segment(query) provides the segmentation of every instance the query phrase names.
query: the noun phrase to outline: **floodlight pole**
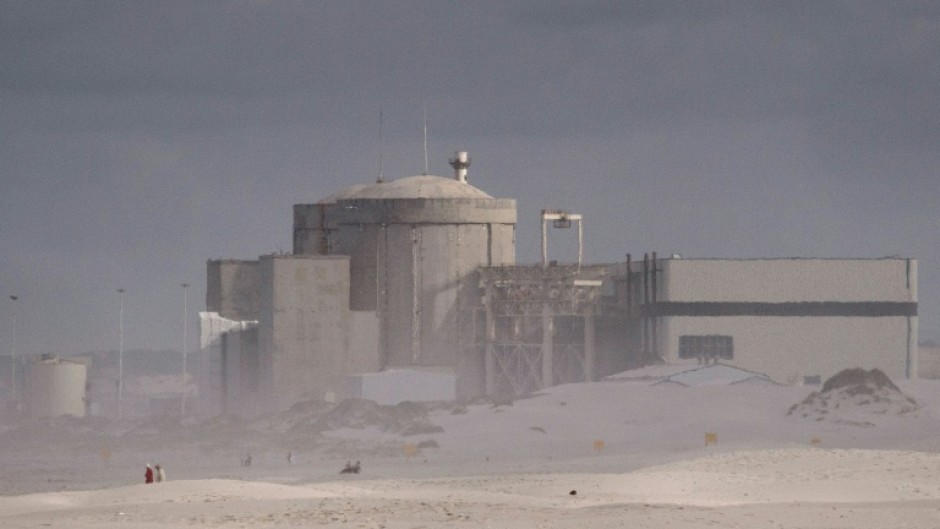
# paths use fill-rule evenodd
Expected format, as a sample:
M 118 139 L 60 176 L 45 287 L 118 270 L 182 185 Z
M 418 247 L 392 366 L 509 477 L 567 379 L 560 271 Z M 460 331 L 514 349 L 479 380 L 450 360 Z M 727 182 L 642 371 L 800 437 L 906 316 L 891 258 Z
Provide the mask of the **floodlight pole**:
M 181 404 L 181 417 L 185 416 L 186 410 L 186 390 L 187 368 L 187 329 L 188 325 L 187 296 L 187 289 L 190 285 L 187 283 L 182 283 L 181 286 L 183 290 L 183 318 L 182 367 Z
M 118 385 L 118 395 L 117 410 L 118 420 L 122 419 L 123 411 L 123 363 L 124 341 L 123 316 L 124 312 L 124 295 L 127 290 L 120 288 L 116 290 L 119 294 L 120 299 L 119 312 L 119 362 Z
M 11 360 L 11 381 L 10 394 L 12 403 L 17 401 L 16 378 L 16 362 L 17 358 L 16 347 L 16 315 L 17 317 L 16 302 L 19 296 L 13 295 L 9 295 L 12 302 L 12 337 Z

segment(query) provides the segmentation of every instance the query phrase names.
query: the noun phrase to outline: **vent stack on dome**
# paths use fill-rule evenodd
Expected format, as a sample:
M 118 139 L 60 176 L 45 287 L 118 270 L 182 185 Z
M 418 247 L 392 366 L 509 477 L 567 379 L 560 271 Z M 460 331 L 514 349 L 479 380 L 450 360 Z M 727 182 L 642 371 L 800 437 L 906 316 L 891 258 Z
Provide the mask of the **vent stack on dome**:
M 454 168 L 454 179 L 462 183 L 467 183 L 467 174 L 470 163 L 470 159 L 467 151 L 457 151 L 454 157 L 449 160 L 450 165 Z

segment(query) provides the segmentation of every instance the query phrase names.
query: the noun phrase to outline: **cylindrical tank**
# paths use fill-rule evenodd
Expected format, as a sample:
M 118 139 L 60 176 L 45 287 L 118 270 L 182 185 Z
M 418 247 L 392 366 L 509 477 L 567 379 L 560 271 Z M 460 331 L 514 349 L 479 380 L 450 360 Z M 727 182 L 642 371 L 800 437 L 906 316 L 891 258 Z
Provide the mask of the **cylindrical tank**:
M 84 363 L 54 357 L 44 356 L 30 364 L 26 374 L 25 397 L 24 402 L 27 415 L 32 418 L 50 418 L 66 415 L 84 417 L 86 413 L 86 391 L 87 367 Z
M 352 310 L 377 310 L 381 324 L 380 352 L 384 367 L 420 366 L 442 366 L 460 368 L 460 364 L 469 360 L 460 358 L 459 317 L 461 309 L 479 304 L 478 280 L 475 273 L 480 266 L 514 265 L 515 247 L 516 202 L 512 199 L 497 199 L 462 181 L 427 174 L 371 185 L 338 200 L 326 213 L 330 253 L 350 256 Z

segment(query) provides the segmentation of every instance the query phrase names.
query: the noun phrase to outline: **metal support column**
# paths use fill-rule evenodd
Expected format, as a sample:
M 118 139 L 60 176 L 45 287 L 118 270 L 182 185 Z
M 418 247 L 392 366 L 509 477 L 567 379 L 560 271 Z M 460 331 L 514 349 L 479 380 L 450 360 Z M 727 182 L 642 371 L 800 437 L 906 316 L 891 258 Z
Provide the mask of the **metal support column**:
M 485 390 L 487 395 L 494 394 L 496 387 L 496 366 L 494 346 L 496 329 L 492 306 L 493 302 L 493 290 L 491 282 L 487 281 L 484 303 L 485 313 Z
M 554 383 L 553 360 L 554 320 L 550 303 L 546 300 L 542 305 L 542 377 L 541 388 L 551 387 Z
M 595 374 L 595 327 L 593 306 L 589 305 L 585 309 L 583 320 L 584 326 L 584 382 L 593 382 Z

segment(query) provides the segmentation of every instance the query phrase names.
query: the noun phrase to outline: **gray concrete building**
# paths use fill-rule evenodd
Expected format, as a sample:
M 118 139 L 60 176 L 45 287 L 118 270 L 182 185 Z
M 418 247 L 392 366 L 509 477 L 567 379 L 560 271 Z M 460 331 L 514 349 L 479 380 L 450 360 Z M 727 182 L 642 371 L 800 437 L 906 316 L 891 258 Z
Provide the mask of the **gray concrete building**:
M 801 383 L 806 380 L 824 380 L 846 367 L 880 368 L 891 378 L 913 378 L 917 376 L 917 260 L 891 257 L 879 259 L 830 259 L 802 258 L 756 259 L 659 259 L 649 264 L 649 273 L 634 272 L 634 296 L 646 293 L 644 299 L 633 302 L 646 343 L 641 347 L 666 363 L 695 363 L 709 358 L 763 373 L 781 383 Z
M 631 368 L 657 363 L 697 365 L 717 361 L 764 374 L 783 384 L 823 381 L 842 369 L 857 367 L 882 369 L 891 378 L 918 377 L 917 318 L 917 261 L 903 258 L 861 259 L 686 259 L 676 256 L 660 260 L 654 253 L 640 261 L 587 266 L 565 265 L 499 267 L 480 270 L 487 294 L 484 303 L 485 332 L 477 333 L 476 347 L 485 351 L 487 362 L 487 392 L 521 394 L 560 383 L 590 381 Z
M 293 205 L 293 253 L 265 255 L 254 261 L 218 260 L 207 264 L 206 312 L 201 314 L 203 355 L 201 386 L 204 412 L 254 414 L 287 407 L 300 400 L 370 396 L 382 402 L 522 394 L 560 383 L 592 381 L 623 370 L 659 362 L 696 364 L 713 360 L 764 373 L 782 384 L 820 380 L 848 367 L 880 368 L 892 377 L 917 377 L 917 262 L 911 259 L 694 259 L 645 257 L 640 261 L 599 264 L 582 264 L 581 215 L 555 210 L 542 211 L 543 263 L 536 265 L 515 265 L 516 201 L 493 197 L 466 182 L 467 153 L 456 153 L 454 178 L 423 175 L 348 187 L 316 203 Z M 545 254 L 547 222 L 560 229 L 578 222 L 579 248 L 576 263 L 549 262 Z
M 479 267 L 514 264 L 516 200 L 494 198 L 457 177 L 453 179 L 423 175 L 346 190 L 327 201 L 309 206 L 295 206 L 294 255 L 348 255 L 350 260 L 350 309 L 357 311 L 376 311 L 380 322 L 379 337 L 380 362 L 382 369 L 398 367 L 450 367 L 456 370 L 459 394 L 472 395 L 481 393 L 483 360 L 460 355 L 459 314 L 466 307 L 479 305 L 480 296 L 476 274 Z
M 292 255 L 267 255 L 256 261 L 221 260 L 208 262 L 207 311 L 202 315 L 203 329 L 205 405 L 207 413 L 227 412 L 255 413 L 264 408 L 281 408 L 304 398 L 340 398 L 348 394 L 347 376 L 366 373 L 402 373 L 402 382 L 415 377 L 402 369 L 424 370 L 452 380 L 453 397 L 484 395 L 485 363 L 483 355 L 462 347 L 461 333 L 468 331 L 461 318 L 469 307 L 480 307 L 479 268 L 514 264 L 516 200 L 495 198 L 466 182 L 466 167 L 470 164 L 465 152 L 456 154 L 454 178 L 423 175 L 347 188 L 314 204 L 294 205 L 294 250 Z M 394 386 L 395 382 L 368 377 L 366 383 Z M 408 397 L 408 386 L 403 382 L 402 397 Z

